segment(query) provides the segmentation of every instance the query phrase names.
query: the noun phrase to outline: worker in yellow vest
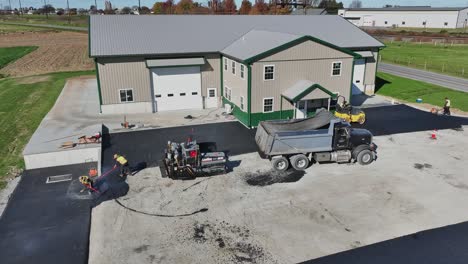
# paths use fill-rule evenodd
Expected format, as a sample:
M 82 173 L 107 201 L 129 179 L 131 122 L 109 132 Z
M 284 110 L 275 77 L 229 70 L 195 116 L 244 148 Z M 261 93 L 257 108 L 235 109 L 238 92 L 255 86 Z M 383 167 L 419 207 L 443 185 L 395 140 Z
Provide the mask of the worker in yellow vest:
M 129 174 L 130 173 L 130 169 L 129 164 L 127 160 L 124 156 L 116 154 L 114 154 L 114 159 L 116 162 L 113 168 L 115 169 L 118 166 L 120 166 L 120 176 L 123 177 Z

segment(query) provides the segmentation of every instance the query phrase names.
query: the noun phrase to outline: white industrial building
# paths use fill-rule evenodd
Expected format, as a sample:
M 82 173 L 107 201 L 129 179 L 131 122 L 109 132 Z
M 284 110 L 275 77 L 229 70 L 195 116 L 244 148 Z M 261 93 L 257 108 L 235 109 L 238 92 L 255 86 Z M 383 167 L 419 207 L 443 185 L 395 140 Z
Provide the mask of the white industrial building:
M 427 6 L 415 7 L 400 7 L 371 8 L 355 8 L 339 9 L 338 14 L 357 26 L 382 27 L 398 27 L 421 28 L 463 28 L 468 26 L 468 7 L 433 7 Z

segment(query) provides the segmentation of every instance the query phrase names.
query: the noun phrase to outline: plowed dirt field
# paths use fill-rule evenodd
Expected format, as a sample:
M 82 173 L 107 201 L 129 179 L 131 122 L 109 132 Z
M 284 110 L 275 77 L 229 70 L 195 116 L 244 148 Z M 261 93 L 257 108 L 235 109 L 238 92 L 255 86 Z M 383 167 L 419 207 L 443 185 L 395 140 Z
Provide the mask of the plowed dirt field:
M 0 70 L 0 74 L 5 74 L 11 76 L 26 76 L 53 72 L 90 70 L 94 69 L 94 65 L 92 59 L 88 58 L 88 36 L 86 33 L 66 32 L 52 32 L 28 32 L 4 34 L 0 35 L 0 47 L 29 46 L 38 46 L 39 48 L 35 51 L 8 65 Z

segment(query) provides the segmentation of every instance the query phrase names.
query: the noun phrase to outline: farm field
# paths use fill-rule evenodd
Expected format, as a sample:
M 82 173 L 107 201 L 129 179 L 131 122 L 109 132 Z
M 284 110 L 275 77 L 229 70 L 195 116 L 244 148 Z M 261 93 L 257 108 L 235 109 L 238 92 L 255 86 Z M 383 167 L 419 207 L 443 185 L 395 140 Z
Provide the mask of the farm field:
M 94 66 L 93 62 L 88 56 L 88 38 L 87 34 L 74 32 L 67 32 L 49 31 L 47 32 L 39 32 L 11 33 L 3 35 L 0 39 L 0 47 L 35 46 L 39 48 L 32 52 L 1 69 L 0 74 L 7 76 L 24 76 L 41 74 L 55 72 L 74 71 L 93 70 Z
M 69 17 L 65 15 L 60 16 L 56 15 L 49 15 L 48 18 L 44 15 L 24 15 L 21 17 L 14 15 L 10 15 L 8 16 L 1 16 L 0 22 L 9 22 L 22 23 L 39 24 L 43 24 L 56 25 L 65 26 L 84 27 L 84 28 L 88 27 L 88 16 L 83 16 L 77 15 Z M 70 18 L 70 23 L 68 22 Z
M 19 46 L 21 47 L 16 47 L 0 48 L 0 69 L 2 68 L 8 64 L 20 58 L 33 51 L 37 49 L 37 47 L 35 46 L 29 46 L 23 47 L 25 46 Z
M 12 25 L 4 24 L 0 23 L 0 36 L 3 34 L 9 33 L 22 32 L 30 32 L 49 31 L 54 31 L 51 29 L 44 28 L 38 27 L 30 27 L 26 26 Z
M 440 44 L 436 45 L 432 44 L 425 44 L 406 42 L 386 42 L 387 47 L 381 51 L 381 59 L 383 62 L 397 64 L 416 68 L 440 73 L 459 77 L 468 78 L 468 45 L 460 45 Z
M 379 72 L 376 79 L 376 93 L 380 95 L 388 96 L 411 103 L 415 103 L 416 99 L 419 98 L 423 99 L 423 103 L 425 103 L 437 106 L 441 108 L 443 107 L 445 97 L 447 97 L 451 100 L 453 109 L 454 108 L 468 113 L 468 93 L 457 91 L 436 85 L 414 80 Z
M 69 72 L 55 73 L 37 76 L 31 76 L 19 78 L 6 78 L 0 80 L 0 125 L 0 135 L 0 152 L 3 156 L 0 160 L 0 190 L 4 187 L 6 183 L 5 178 L 17 173 L 24 167 L 22 153 L 24 147 L 44 117 L 52 107 L 63 88 L 67 79 L 73 77 L 94 74 L 93 70 L 84 72 Z

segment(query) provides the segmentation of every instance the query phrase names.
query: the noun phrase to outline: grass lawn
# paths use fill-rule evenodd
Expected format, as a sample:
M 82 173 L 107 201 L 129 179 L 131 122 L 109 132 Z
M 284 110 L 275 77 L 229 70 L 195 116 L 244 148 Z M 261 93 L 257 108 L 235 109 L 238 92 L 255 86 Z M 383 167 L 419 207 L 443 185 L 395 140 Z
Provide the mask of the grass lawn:
M 442 107 L 444 103 L 445 97 L 447 97 L 451 100 L 451 104 L 453 108 L 459 109 L 465 112 L 468 112 L 468 93 L 453 90 L 443 87 L 419 81 L 409 79 L 379 72 L 377 75 L 376 84 L 376 93 L 382 95 L 391 97 L 409 102 L 416 102 L 417 97 L 423 99 L 423 103 L 426 103 Z
M 51 31 L 52 29 L 45 28 L 41 27 L 31 27 L 27 26 L 9 25 L 0 23 L 0 34 L 7 33 L 26 32 L 30 32 L 47 31 Z
M 30 80 L 35 77 L 9 78 L 0 80 L 0 152 L 3 156 L 0 160 L 0 190 L 6 185 L 5 178 L 25 167 L 22 155 L 22 151 L 37 127 L 54 104 L 61 91 L 65 84 L 67 78 L 84 75 L 94 74 L 93 70 L 85 72 L 67 72 L 47 74 L 48 78 L 38 78 L 39 82 L 34 82 Z
M 22 46 L 18 47 L 14 47 L 0 48 L 0 69 L 4 67 L 8 64 L 20 58 L 33 51 L 37 49 L 39 47 L 33 46 L 26 46 L 20 47 Z
M 88 16 L 82 15 L 76 15 L 68 17 L 66 14 L 61 16 L 57 15 L 49 15 L 48 18 L 44 15 L 23 15 L 22 17 L 14 15 L 5 15 L 7 16 L 2 16 L 0 21 L 9 22 L 23 23 L 38 24 L 45 24 L 65 26 L 81 27 L 86 28 L 88 27 Z
M 468 45 L 460 45 L 440 44 L 436 45 L 432 44 L 423 44 L 407 42 L 384 42 L 388 46 L 381 51 L 381 58 L 383 62 L 398 64 L 446 74 L 461 77 L 468 78 Z

